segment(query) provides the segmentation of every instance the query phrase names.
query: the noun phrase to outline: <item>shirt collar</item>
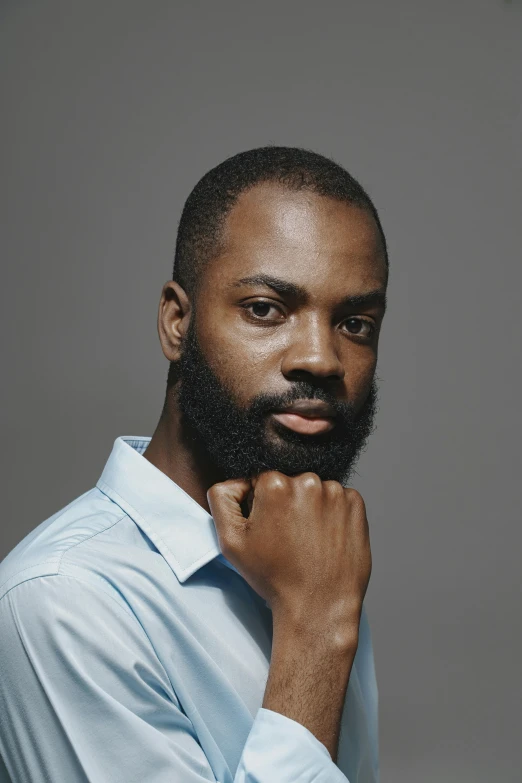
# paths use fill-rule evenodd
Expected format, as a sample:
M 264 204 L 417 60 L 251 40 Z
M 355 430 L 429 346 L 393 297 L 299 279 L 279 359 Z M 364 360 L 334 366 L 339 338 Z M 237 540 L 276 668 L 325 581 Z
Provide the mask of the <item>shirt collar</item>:
M 152 541 L 174 572 L 180 582 L 185 582 L 192 574 L 212 560 L 216 558 L 238 573 L 237 569 L 221 554 L 213 517 L 178 485 L 142 455 L 152 438 L 144 437 L 121 436 L 115 440 L 111 454 L 96 485 L 99 489 L 124 510 Z

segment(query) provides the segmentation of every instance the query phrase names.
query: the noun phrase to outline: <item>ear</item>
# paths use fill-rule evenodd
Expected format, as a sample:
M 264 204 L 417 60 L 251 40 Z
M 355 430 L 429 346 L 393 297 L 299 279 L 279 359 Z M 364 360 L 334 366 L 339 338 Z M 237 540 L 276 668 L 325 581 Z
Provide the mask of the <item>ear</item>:
M 189 325 L 191 310 L 190 300 L 182 287 L 176 282 L 171 280 L 165 283 L 162 290 L 158 313 L 158 332 L 162 349 L 165 356 L 169 361 L 178 361 L 181 355 L 180 348 L 182 339 Z

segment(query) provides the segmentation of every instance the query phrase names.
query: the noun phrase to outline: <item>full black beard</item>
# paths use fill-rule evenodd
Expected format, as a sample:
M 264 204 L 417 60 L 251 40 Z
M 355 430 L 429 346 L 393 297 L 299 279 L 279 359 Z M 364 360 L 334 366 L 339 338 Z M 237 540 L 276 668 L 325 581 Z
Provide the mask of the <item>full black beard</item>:
M 224 387 L 207 362 L 201 350 L 195 328 L 195 313 L 193 313 L 183 344 L 181 359 L 171 368 L 173 377 L 179 381 L 177 395 L 181 418 L 182 437 L 198 452 L 205 455 L 223 476 L 223 480 L 235 478 L 249 478 L 264 470 L 275 470 L 290 476 L 310 471 L 317 474 L 322 481 L 336 480 L 346 487 L 351 478 L 355 463 L 374 427 L 374 418 L 377 410 L 378 388 L 374 377 L 367 398 L 357 414 L 351 403 L 338 401 L 323 389 L 304 381 L 295 382 L 290 392 L 281 396 L 258 395 L 246 410 L 238 405 L 230 392 Z M 330 431 L 311 435 L 294 432 L 275 420 L 269 421 L 268 412 L 301 398 L 322 400 L 330 404 L 337 413 L 334 426 Z

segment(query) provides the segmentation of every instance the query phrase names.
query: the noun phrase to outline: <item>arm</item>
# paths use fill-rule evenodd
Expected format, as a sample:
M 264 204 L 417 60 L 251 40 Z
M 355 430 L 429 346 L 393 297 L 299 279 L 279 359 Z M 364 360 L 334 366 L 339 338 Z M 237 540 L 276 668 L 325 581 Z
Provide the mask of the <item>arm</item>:
M 0 600 L 0 751 L 13 783 L 121 783 L 162 783 L 216 781 L 189 720 L 180 708 L 167 677 L 139 623 L 127 610 L 102 589 L 97 589 L 89 582 L 62 575 L 53 575 L 26 581 L 13 588 Z
M 357 649 L 363 602 L 371 572 L 371 556 L 368 522 L 363 498 L 358 492 L 335 481 L 322 481 L 317 474 L 306 472 L 292 477 L 277 471 L 263 471 L 250 479 L 230 479 L 209 487 L 207 497 L 215 524 L 222 553 L 272 608 L 274 632 L 270 671 L 263 705 L 302 724 L 322 743 L 333 763 L 337 758 L 341 719 L 350 674 Z M 243 507 L 246 500 L 249 513 L 246 518 Z
M 290 618 L 276 615 L 274 619 L 274 629 L 271 662 L 263 706 L 292 718 L 307 727 L 327 748 L 332 759 L 336 762 L 342 713 L 350 674 L 357 648 L 357 639 L 344 643 L 336 643 L 334 634 L 326 628 L 314 628 L 309 625 L 301 626 Z
M 333 763 L 327 750 L 304 725 L 269 709 L 259 708 L 233 778 L 220 760 L 207 758 L 189 718 L 184 714 L 166 674 L 140 624 L 132 614 L 102 589 L 90 583 L 70 576 L 56 575 L 29 580 L 16 586 L 0 600 L 0 753 L 13 783 L 122 783 L 201 783 L 208 781 L 223 783 L 313 783 L 346 783 L 346 778 Z

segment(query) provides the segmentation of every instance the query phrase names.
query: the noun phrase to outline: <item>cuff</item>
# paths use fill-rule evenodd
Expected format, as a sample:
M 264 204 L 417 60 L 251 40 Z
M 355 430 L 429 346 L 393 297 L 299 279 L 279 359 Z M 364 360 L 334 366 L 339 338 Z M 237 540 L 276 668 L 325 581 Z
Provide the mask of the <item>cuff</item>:
M 346 777 L 332 760 L 331 756 L 326 746 L 316 738 L 314 734 L 302 724 L 277 712 L 264 708 L 259 708 L 242 753 L 234 781 L 236 783 L 297 783 L 350 783 Z

